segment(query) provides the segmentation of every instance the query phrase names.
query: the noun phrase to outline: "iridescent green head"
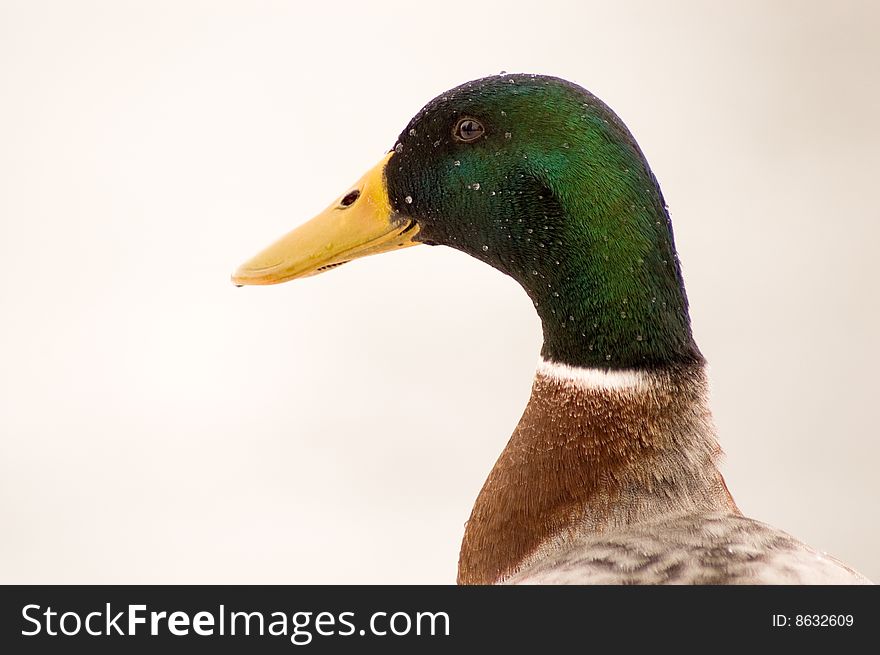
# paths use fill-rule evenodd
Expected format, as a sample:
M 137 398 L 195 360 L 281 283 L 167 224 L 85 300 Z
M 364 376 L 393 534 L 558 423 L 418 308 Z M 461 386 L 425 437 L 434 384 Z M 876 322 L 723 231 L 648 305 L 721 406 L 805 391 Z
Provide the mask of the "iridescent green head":
M 392 208 L 418 221 L 421 242 L 451 246 L 482 260 L 519 281 L 534 302 L 544 324 L 544 357 L 569 364 L 609 367 L 642 367 L 699 359 L 699 353 L 691 337 L 686 300 L 668 216 L 658 184 L 633 137 L 615 114 L 586 90 L 558 78 L 525 75 L 500 75 L 467 83 L 435 98 L 413 119 L 401 135 L 385 171 Z
M 701 356 L 691 336 L 686 299 L 669 218 L 659 186 L 632 135 L 613 112 L 589 92 L 565 80 L 544 76 L 503 74 L 466 83 L 435 98 L 411 120 L 382 164 L 382 183 L 374 170 L 329 209 L 343 213 L 359 203 L 388 212 L 381 244 L 373 232 L 362 238 L 361 251 L 338 252 L 283 278 L 290 279 L 322 270 L 362 255 L 418 242 L 453 247 L 481 260 L 517 280 L 531 297 L 544 325 L 543 357 L 560 363 L 605 368 L 648 368 L 701 361 Z M 237 282 L 254 282 L 240 274 Z

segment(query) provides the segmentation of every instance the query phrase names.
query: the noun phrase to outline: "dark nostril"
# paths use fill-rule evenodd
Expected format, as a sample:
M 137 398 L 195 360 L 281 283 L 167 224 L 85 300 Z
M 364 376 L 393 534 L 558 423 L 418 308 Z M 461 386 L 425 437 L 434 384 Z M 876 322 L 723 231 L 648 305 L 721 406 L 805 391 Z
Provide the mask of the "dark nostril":
M 360 190 L 355 189 L 344 196 L 340 203 L 341 207 L 347 207 L 351 205 L 359 198 L 360 194 Z

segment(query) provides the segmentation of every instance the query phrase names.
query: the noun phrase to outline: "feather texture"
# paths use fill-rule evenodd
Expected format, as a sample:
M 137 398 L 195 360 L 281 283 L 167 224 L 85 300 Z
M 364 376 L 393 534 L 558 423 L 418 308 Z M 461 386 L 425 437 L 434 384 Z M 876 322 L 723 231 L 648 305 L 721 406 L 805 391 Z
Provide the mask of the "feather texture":
M 503 581 L 509 584 L 870 584 L 869 580 L 831 556 L 813 549 L 786 533 L 763 523 L 735 514 L 719 512 L 671 517 L 639 523 L 604 534 L 574 530 L 558 539 L 554 549 L 545 549 L 517 572 Z

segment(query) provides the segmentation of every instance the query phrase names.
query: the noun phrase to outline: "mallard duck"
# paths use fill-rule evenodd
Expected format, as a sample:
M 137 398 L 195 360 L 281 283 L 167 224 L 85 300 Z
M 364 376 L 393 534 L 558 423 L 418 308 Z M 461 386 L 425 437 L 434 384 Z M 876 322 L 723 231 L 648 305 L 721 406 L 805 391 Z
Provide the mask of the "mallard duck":
M 274 284 L 325 272 L 358 258 L 421 244 L 451 246 L 516 279 L 530 297 L 543 324 L 543 345 L 530 399 L 519 423 L 478 496 L 463 536 L 457 579 L 462 584 L 519 583 L 868 583 L 864 577 L 839 561 L 766 524 L 741 515 L 718 468 L 720 454 L 708 402 L 704 360 L 691 332 L 688 306 L 669 216 L 659 185 L 633 136 L 612 110 L 588 91 L 563 79 L 539 75 L 503 74 L 465 83 L 433 99 L 412 119 L 383 159 L 321 213 L 242 265 L 232 277 L 236 285 Z

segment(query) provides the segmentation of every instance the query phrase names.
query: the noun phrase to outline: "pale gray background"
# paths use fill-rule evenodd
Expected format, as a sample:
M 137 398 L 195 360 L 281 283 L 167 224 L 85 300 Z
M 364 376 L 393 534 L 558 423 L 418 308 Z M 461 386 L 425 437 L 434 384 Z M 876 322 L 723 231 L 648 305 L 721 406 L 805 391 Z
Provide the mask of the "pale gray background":
M 464 81 L 503 70 L 554 73 L 590 88 L 617 111 L 641 143 L 670 203 L 698 341 L 711 363 L 713 398 L 729 485 L 744 512 L 779 526 L 879 580 L 877 380 L 880 129 L 880 12 L 872 2 L 629 3 L 481 2 L 453 3 L 224 2 L 0 2 L 0 541 L 0 582 L 177 583 L 453 582 L 461 534 L 474 498 L 526 403 L 540 345 L 540 327 L 530 302 L 513 281 L 453 250 L 423 247 L 359 262 L 323 276 L 279 287 L 234 289 L 227 279 L 238 263 L 330 202 L 386 151 L 412 114 L 437 93 Z

